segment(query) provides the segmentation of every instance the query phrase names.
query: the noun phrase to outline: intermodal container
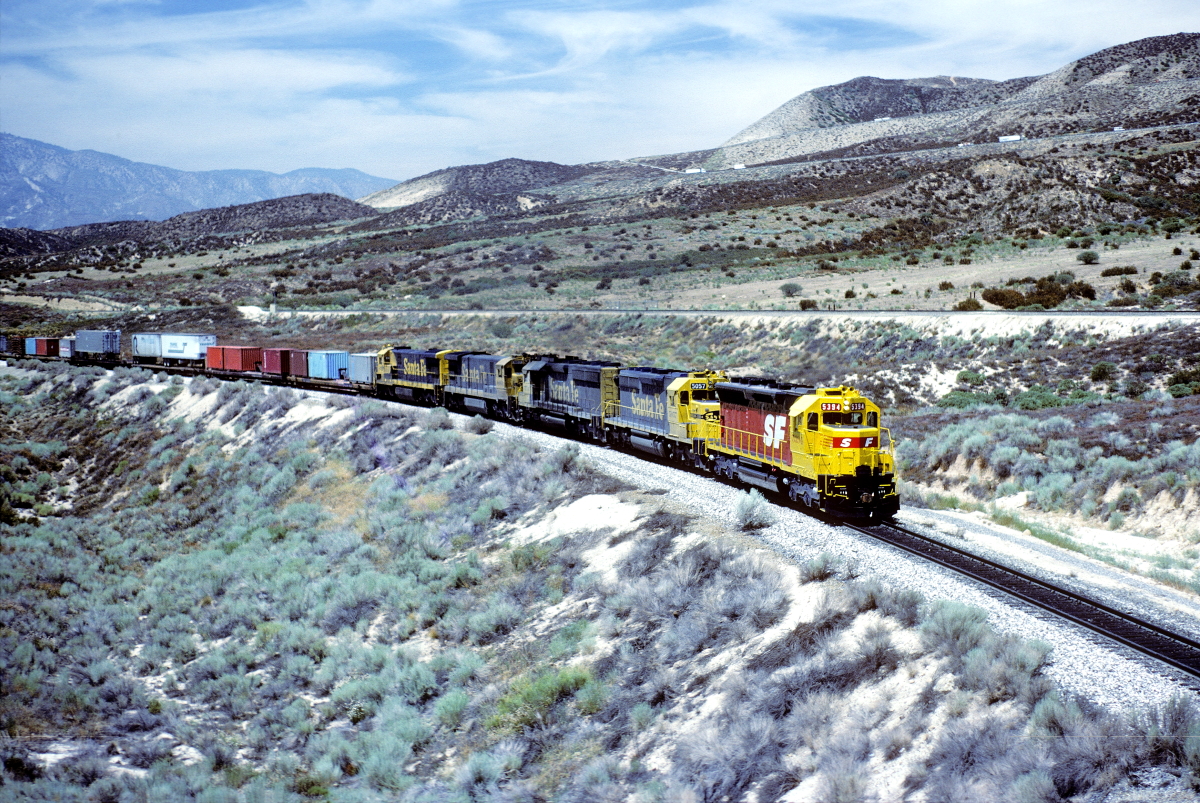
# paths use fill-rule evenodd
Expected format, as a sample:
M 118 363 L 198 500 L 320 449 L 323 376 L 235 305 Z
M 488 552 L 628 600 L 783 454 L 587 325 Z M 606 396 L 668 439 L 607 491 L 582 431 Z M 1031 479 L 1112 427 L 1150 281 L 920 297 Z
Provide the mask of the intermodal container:
M 24 352 L 27 355 L 37 355 L 37 338 L 31 337 L 24 338 L 25 347 Z
M 349 365 L 349 353 L 344 351 L 316 350 L 308 352 L 308 374 L 310 378 L 319 379 L 346 379 Z
M 0 334 L 0 353 L 8 353 L 8 339 L 6 335 Z
M 373 384 L 375 380 L 377 357 L 375 352 L 349 354 L 348 374 L 350 381 L 359 384 Z
M 74 337 L 68 337 L 58 339 L 58 348 L 60 357 L 70 358 L 74 356 L 76 350 L 75 347 L 76 341 Z
M 115 355 L 120 353 L 121 347 L 121 332 L 117 330 L 78 330 L 75 335 L 75 352 L 82 354 L 94 354 Z
M 163 361 L 174 360 L 185 360 L 190 361 L 205 360 L 207 347 L 217 345 L 216 335 L 201 334 L 163 333 L 161 343 Z
M 35 339 L 35 353 L 40 356 L 48 356 L 55 357 L 59 356 L 59 338 L 50 338 L 40 337 Z
M 263 348 L 262 372 L 279 375 L 292 375 L 291 364 L 292 350 L 284 348 Z
M 290 352 L 290 367 L 292 375 L 298 377 L 309 377 L 308 362 L 308 350 L 302 350 L 292 349 Z
M 253 372 L 261 370 L 263 356 L 261 347 L 245 346 L 222 346 L 223 358 L 223 367 L 225 371 Z
M 222 347 L 216 346 L 210 346 L 206 348 L 205 367 L 210 370 L 224 370 L 224 352 Z
M 157 358 L 162 356 L 162 335 L 158 333 L 136 333 L 132 335 L 132 353 L 135 358 Z

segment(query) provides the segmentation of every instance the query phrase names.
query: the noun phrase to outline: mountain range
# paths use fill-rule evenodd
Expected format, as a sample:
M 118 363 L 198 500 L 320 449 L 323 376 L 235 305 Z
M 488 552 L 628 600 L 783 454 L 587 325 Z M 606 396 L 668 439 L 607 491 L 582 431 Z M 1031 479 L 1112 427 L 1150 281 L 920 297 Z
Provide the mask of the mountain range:
M 354 199 L 394 185 L 395 180 L 373 176 L 354 169 L 302 168 L 282 175 L 258 170 L 184 171 L 130 160 L 91 150 L 76 151 L 0 132 L 0 226 L 11 228 L 52 229 L 113 220 L 163 220 L 182 213 L 308 193 L 331 193 Z
M 721 171 L 850 157 L 943 152 L 943 160 L 959 155 L 945 150 L 958 144 L 993 143 L 1001 136 L 1041 139 L 1069 134 L 1093 134 L 1200 120 L 1200 33 L 1184 33 L 1138 40 L 1094 53 L 1046 74 L 1000 81 L 952 76 L 892 80 L 867 76 L 801 93 L 713 149 L 577 165 L 513 159 L 447 168 L 399 183 L 352 170 L 303 169 L 280 175 L 258 171 L 225 170 L 190 173 L 131 161 L 92 151 L 75 151 L 0 133 L 0 224 L 7 228 L 54 229 L 102 221 L 137 219 L 159 220 L 189 211 L 311 193 L 332 193 L 354 199 L 385 214 L 373 226 L 424 224 L 527 212 L 545 204 L 568 203 L 602 196 L 627 198 L 622 203 L 658 203 L 633 200 L 648 192 L 695 193 L 719 179 L 697 176 L 687 186 L 671 187 L 688 172 Z M 766 174 L 751 170 L 737 177 L 750 182 Z

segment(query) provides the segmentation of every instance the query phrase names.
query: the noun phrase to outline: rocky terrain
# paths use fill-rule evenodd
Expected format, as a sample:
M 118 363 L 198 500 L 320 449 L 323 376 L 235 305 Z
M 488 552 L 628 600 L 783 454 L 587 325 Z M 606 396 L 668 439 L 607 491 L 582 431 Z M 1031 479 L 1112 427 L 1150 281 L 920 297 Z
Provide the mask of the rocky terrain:
M 307 193 L 334 193 L 351 199 L 388 186 L 395 182 L 350 169 L 303 168 L 283 175 L 252 170 L 183 171 L 129 160 L 90 150 L 76 151 L 8 134 L 0 134 L 0 226 L 43 230 L 113 220 L 160 220 L 185 212 Z

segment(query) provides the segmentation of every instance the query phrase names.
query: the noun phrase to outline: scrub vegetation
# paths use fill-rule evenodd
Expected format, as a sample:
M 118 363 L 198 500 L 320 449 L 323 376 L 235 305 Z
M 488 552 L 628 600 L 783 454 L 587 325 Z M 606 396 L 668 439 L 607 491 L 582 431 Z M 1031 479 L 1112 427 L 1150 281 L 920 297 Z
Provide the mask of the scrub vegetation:
M 651 506 L 592 469 L 569 448 L 549 453 L 471 422 L 461 430 L 443 413 L 336 397 L 309 400 L 292 391 L 121 371 L 41 366 L 4 375 L 0 448 L 29 462 L 0 479 L 10 509 L 0 572 L 0 746 L 4 787 L 19 800 L 439 801 L 776 799 L 800 787 L 821 801 L 882 798 L 1055 800 L 1107 787 L 1136 767 L 1155 765 L 1200 778 L 1200 709 L 1183 699 L 1141 714 L 1107 714 L 1060 695 L 1041 671 L 1049 648 L 993 633 L 982 611 L 889 588 L 827 554 L 791 574 L 764 555 L 719 538 L 697 537 L 688 517 Z M 606 504 L 643 504 L 635 531 L 585 530 L 550 537 L 543 516 L 583 498 Z

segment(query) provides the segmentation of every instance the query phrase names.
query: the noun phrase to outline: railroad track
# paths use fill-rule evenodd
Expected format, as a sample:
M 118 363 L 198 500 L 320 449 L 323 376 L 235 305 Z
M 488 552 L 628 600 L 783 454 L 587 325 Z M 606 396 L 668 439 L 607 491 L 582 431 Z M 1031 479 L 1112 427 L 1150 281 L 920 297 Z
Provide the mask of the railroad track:
M 1200 692 L 1200 642 L 1083 596 L 1070 590 L 893 524 L 862 526 L 840 520 L 828 522 L 844 526 L 975 579 L 1025 602 L 1039 607 L 1155 659 L 1187 675 L 1189 686 Z M 359 394 L 361 390 L 353 386 L 330 383 L 292 380 L 291 386 L 343 394 Z M 190 376 L 207 374 L 203 369 L 173 366 L 143 366 L 150 370 Z M 277 385 L 263 377 L 253 377 L 260 382 Z M 43 361 L 60 361 L 53 358 L 34 358 Z M 217 377 L 237 380 L 245 377 Z M 784 499 L 779 503 L 791 507 Z M 661 461 L 639 455 L 654 462 Z
M 1113 608 L 1065 588 L 917 533 L 895 524 L 861 526 L 842 522 L 845 526 L 982 582 L 1021 600 L 1046 610 L 1168 665 L 1188 675 L 1191 687 L 1200 690 L 1200 643 L 1187 636 L 1173 632 L 1133 615 Z

